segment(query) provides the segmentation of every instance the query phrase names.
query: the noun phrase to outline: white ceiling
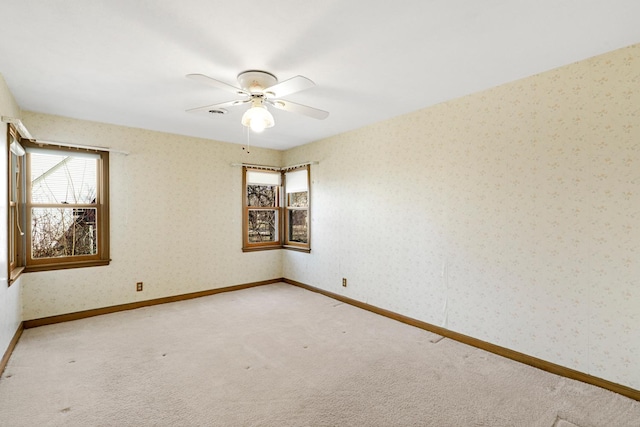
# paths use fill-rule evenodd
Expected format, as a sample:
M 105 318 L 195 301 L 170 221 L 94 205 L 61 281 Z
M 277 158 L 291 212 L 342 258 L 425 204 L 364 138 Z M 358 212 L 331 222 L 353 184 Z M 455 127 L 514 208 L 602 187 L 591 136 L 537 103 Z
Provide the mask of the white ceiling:
M 185 113 L 186 109 L 234 99 L 233 94 L 184 78 L 188 73 L 201 73 L 237 86 L 236 74 L 247 69 L 263 69 L 276 75 L 281 81 L 300 74 L 312 79 L 318 86 L 285 98 L 331 112 L 325 121 L 272 109 L 277 126 L 250 137 L 252 145 L 284 149 L 310 142 L 629 45 L 640 42 L 640 0 L 324 0 L 320 1 L 272 0 L 219 1 L 205 0 L 2 0 L 0 32 L 0 70 L 21 109 L 236 143 L 246 143 L 247 133 L 239 120 L 247 106 L 231 108 L 228 115 L 211 117 Z

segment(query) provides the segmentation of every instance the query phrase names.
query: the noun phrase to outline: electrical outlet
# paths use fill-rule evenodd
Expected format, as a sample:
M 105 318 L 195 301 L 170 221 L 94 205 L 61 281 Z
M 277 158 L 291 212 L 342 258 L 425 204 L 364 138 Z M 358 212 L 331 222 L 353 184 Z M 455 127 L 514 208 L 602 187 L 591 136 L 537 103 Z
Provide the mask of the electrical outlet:
M 342 285 L 343 287 L 347 287 L 347 280 L 346 278 L 342 278 Z
M 137 282 L 136 285 L 136 291 L 138 292 L 143 291 L 143 282 Z

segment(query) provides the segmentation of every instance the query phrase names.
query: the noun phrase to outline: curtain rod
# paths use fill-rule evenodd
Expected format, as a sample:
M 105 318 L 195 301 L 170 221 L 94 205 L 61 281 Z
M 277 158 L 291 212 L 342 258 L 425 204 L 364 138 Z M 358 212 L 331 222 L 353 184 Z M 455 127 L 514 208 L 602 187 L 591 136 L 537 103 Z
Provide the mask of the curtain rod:
M 312 162 L 307 162 L 293 165 L 282 167 L 281 170 L 293 169 L 304 166 L 311 165 L 316 165 L 320 163 L 317 161 L 310 161 Z
M 125 151 L 118 150 L 106 147 L 94 146 L 85 145 L 52 141 L 43 140 L 35 139 L 30 140 L 36 144 L 47 145 L 53 145 L 63 147 L 92 150 L 99 151 L 106 151 L 111 153 L 115 153 L 125 155 L 129 155 L 129 152 Z
M 65 147 L 82 149 L 111 152 L 125 155 L 125 156 L 129 154 L 129 152 L 104 147 L 75 144 L 52 141 L 40 140 L 33 138 L 27 129 L 19 118 L 5 116 L 1 117 L 2 122 L 13 124 L 16 127 L 22 138 L 41 145 L 55 145 L 61 147 Z
M 254 168 L 261 169 L 265 169 L 269 170 L 280 171 L 292 169 L 304 166 L 311 165 L 316 165 L 320 163 L 317 161 L 313 161 L 311 162 L 307 162 L 289 166 L 281 167 L 265 165 L 259 165 L 243 163 L 233 163 L 230 165 L 236 167 L 241 166 Z
M 269 170 L 280 171 L 281 169 L 280 167 L 265 165 L 248 164 L 244 163 L 232 163 L 231 166 L 236 167 L 237 167 L 241 166 L 254 168 L 259 169 L 264 169 Z

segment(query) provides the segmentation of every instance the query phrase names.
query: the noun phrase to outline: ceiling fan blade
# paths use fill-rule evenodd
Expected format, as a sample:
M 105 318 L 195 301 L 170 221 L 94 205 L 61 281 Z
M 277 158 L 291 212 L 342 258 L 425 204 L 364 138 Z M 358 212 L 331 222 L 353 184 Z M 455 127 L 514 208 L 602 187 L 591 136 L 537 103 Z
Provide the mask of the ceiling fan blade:
M 250 95 L 242 89 L 212 78 L 202 74 L 187 74 L 186 77 L 199 82 L 221 89 L 226 90 L 235 94 L 244 95 Z
M 316 86 L 314 82 L 307 78 L 299 75 L 289 79 L 276 84 L 264 90 L 265 95 L 274 98 L 280 98 L 288 95 L 294 93 Z
M 192 113 L 193 112 L 199 112 L 204 111 L 217 110 L 221 109 L 225 107 L 231 107 L 244 104 L 250 102 L 251 99 L 235 100 L 231 101 L 198 107 L 186 110 L 186 112 Z
M 268 103 L 272 105 L 276 108 L 290 112 L 293 112 L 305 115 L 316 119 L 323 120 L 329 116 L 329 112 L 293 102 L 284 100 L 277 99 L 279 100 L 267 100 Z

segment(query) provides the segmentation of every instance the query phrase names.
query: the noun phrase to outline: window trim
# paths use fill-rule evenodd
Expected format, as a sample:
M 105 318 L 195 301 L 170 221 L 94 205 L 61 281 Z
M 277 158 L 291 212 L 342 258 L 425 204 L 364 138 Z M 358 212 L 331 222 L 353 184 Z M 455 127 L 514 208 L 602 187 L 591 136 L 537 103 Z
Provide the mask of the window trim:
M 305 164 L 287 168 L 279 168 L 266 166 L 261 168 L 259 165 L 242 165 L 242 231 L 243 235 L 242 252 L 249 252 L 278 249 L 284 249 L 308 253 L 311 252 L 310 246 L 311 240 L 311 223 L 310 219 L 311 211 L 311 191 L 310 164 Z M 290 242 L 288 232 L 288 214 L 289 210 L 287 198 L 285 174 L 297 170 L 307 170 L 307 181 L 308 203 L 306 208 L 308 221 L 307 227 L 308 239 L 308 243 Z M 247 172 L 251 171 L 280 173 L 280 186 L 278 186 L 278 195 L 276 199 L 277 206 L 273 207 L 248 207 L 247 180 Z M 250 210 L 275 210 L 277 214 L 277 221 L 276 225 L 278 228 L 277 241 L 261 243 L 250 243 L 248 240 L 248 218 Z
M 88 151 L 101 156 L 97 163 L 97 187 L 96 204 L 78 205 L 82 207 L 96 208 L 96 219 L 98 247 L 96 255 L 84 255 L 52 258 L 32 259 L 31 254 L 31 210 L 34 206 L 31 203 L 31 190 L 30 179 L 26 179 L 26 195 L 24 203 L 24 209 L 26 220 L 26 228 L 25 233 L 28 239 L 25 243 L 25 250 L 26 272 L 44 271 L 75 268 L 89 267 L 109 265 L 110 260 L 109 192 L 109 153 L 105 151 L 36 143 L 24 140 L 23 144 L 26 149 L 33 148 L 55 151 L 66 151 L 72 153 L 82 153 Z M 25 163 L 25 177 L 29 177 L 31 172 L 29 157 L 27 157 Z M 37 204 L 36 207 L 48 207 L 48 205 Z M 31 155 L 27 152 L 26 157 Z
M 310 214 L 311 210 L 310 175 L 310 165 L 304 165 L 297 167 L 283 170 L 282 173 L 284 199 L 283 206 L 283 214 L 284 226 L 283 230 L 284 236 L 284 248 L 294 250 L 305 252 L 310 252 L 311 238 L 311 227 Z M 303 208 L 299 207 L 289 207 L 288 193 L 286 191 L 286 173 L 291 172 L 298 171 L 301 170 L 306 170 L 307 186 L 307 206 Z M 292 210 L 307 210 L 307 243 L 296 242 L 290 240 L 289 229 L 289 212 Z
M 24 200 L 25 166 L 24 156 L 15 155 L 19 168 L 19 172 L 14 195 L 13 180 L 13 163 L 13 154 L 11 150 L 11 145 L 14 140 L 20 144 L 23 142 L 19 133 L 13 124 L 8 124 L 6 140 L 7 142 L 7 256 L 7 268 L 8 286 L 15 282 L 25 269 L 25 255 L 24 251 L 25 239 L 20 233 L 20 229 L 25 230 Z M 12 214 L 16 221 L 12 222 Z
M 242 193 L 243 201 L 243 218 L 242 222 L 243 234 L 243 252 L 277 249 L 282 248 L 281 229 L 282 222 L 280 204 L 281 194 L 281 185 L 277 187 L 275 202 L 275 206 L 263 207 L 248 206 L 247 179 L 247 174 L 252 171 L 257 172 L 279 173 L 270 169 L 261 169 L 254 167 L 243 166 L 243 189 Z M 272 211 L 276 211 L 277 240 L 272 242 L 265 242 L 253 243 L 249 242 L 249 228 L 248 224 L 250 211 L 260 211 L 258 210 Z

